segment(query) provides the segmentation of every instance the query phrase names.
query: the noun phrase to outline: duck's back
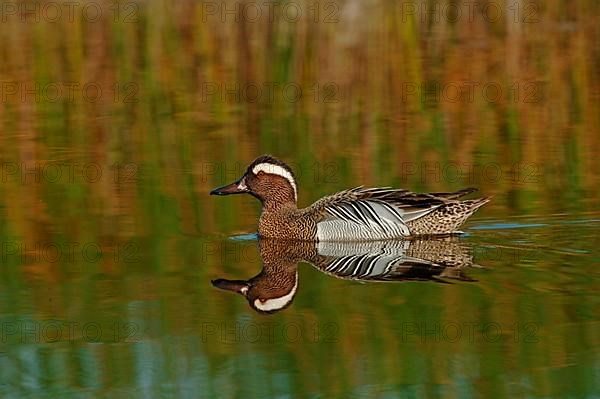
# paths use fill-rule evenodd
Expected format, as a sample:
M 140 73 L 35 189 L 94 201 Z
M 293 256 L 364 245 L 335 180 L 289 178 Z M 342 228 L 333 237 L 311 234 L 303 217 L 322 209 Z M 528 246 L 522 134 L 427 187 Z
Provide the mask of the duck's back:
M 455 234 L 457 228 L 482 205 L 490 200 L 486 198 L 477 200 L 461 201 L 455 199 L 476 190 L 466 189 L 451 193 L 437 193 L 421 194 L 404 190 L 385 188 L 365 188 L 360 187 L 330 195 L 316 202 L 305 211 L 309 219 L 316 220 L 316 231 L 314 235 L 316 241 L 351 241 L 380 240 L 411 237 L 420 235 Z

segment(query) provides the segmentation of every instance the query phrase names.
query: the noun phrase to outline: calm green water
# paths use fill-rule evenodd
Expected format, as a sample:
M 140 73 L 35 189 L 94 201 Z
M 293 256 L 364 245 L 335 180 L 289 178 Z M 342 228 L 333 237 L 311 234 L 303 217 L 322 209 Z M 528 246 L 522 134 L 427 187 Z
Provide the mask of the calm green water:
M 3 4 L 0 27 L 0 238 L 0 397 L 273 397 L 590 398 L 600 396 L 600 298 L 599 294 L 600 203 L 599 10 L 597 1 L 503 2 L 469 14 L 467 3 L 440 1 L 440 10 L 422 14 L 422 3 L 374 1 L 364 4 L 358 1 L 280 3 L 286 14 L 253 16 L 255 3 L 226 3 L 233 15 L 212 2 L 84 3 L 71 10 L 64 4 Z M 421 281 L 364 282 L 338 278 L 303 260 L 288 265 L 298 272 L 298 287 L 291 305 L 269 316 L 255 311 L 242 296 L 214 288 L 212 279 L 247 280 L 273 263 L 254 236 L 260 207 L 252 196 L 209 197 L 210 189 L 238 179 L 251 159 L 268 152 L 290 163 L 298 176 L 299 202 L 303 207 L 324 195 L 356 185 L 404 187 L 417 191 L 447 191 L 472 186 L 493 199 L 464 225 L 465 235 L 438 249 L 405 249 L 420 260 L 455 255 L 467 261 L 441 270 L 415 270 Z M 454 3 L 464 8 L 459 16 L 448 15 Z M 303 15 L 295 20 L 293 7 L 299 7 Z

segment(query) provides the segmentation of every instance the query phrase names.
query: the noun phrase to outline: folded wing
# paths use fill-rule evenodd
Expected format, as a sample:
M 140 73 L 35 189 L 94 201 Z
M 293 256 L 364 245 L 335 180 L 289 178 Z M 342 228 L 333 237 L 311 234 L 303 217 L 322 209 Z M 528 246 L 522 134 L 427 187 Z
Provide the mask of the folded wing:
M 313 204 L 310 208 L 312 213 L 318 216 L 317 233 L 318 241 L 377 240 L 409 236 L 410 232 L 407 223 L 424 216 L 446 203 L 473 191 L 473 189 L 468 189 L 453 193 L 442 193 L 428 194 L 411 192 L 407 190 L 386 188 L 368 188 L 358 187 L 325 197 Z

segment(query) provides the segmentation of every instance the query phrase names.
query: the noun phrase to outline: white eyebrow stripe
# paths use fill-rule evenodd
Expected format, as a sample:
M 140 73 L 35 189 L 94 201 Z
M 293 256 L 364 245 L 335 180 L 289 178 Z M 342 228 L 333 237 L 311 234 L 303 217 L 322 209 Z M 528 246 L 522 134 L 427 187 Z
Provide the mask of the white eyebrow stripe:
M 295 283 L 291 291 L 287 294 L 278 298 L 267 299 L 265 302 L 261 303 L 259 299 L 255 299 L 254 304 L 257 309 L 264 311 L 269 311 L 279 309 L 283 307 L 292 300 L 296 292 L 298 284 L 298 272 L 296 272 Z
M 294 197 L 297 202 L 297 187 L 294 179 L 292 175 L 288 170 L 281 166 L 269 163 L 261 163 L 254 166 L 252 170 L 253 174 L 257 174 L 261 171 L 265 173 L 275 174 L 284 178 L 289 182 L 292 187 L 294 191 Z

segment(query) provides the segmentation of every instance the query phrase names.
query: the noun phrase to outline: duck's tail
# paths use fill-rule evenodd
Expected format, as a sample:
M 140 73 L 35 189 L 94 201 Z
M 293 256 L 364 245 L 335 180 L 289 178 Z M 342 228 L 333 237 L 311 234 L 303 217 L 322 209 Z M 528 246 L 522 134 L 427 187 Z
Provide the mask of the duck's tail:
M 474 192 L 478 191 L 478 189 L 473 187 L 469 187 L 469 188 L 462 189 L 455 192 L 449 192 L 429 193 L 434 196 L 439 197 L 446 199 L 451 199 L 451 200 L 460 198 Z
M 456 203 L 456 207 L 455 216 L 453 219 L 454 225 L 452 229 L 453 232 L 458 232 L 457 229 L 471 216 L 481 207 L 490 201 L 492 197 L 485 197 L 471 200 L 460 201 Z M 451 204 L 446 206 L 452 206 Z
M 461 201 L 462 203 L 470 205 L 469 206 L 472 214 L 472 212 L 474 212 L 482 206 L 489 202 L 492 198 L 493 197 L 490 196 L 478 199 Z
M 458 228 L 476 211 L 482 206 L 490 201 L 492 197 L 485 197 L 477 199 L 461 201 L 453 201 L 443 205 L 434 211 L 419 219 L 410 222 L 409 227 L 413 235 L 426 235 L 449 234 L 459 233 Z M 454 195 L 460 196 L 459 192 L 447 194 Z

